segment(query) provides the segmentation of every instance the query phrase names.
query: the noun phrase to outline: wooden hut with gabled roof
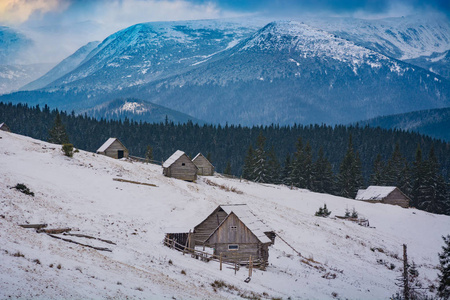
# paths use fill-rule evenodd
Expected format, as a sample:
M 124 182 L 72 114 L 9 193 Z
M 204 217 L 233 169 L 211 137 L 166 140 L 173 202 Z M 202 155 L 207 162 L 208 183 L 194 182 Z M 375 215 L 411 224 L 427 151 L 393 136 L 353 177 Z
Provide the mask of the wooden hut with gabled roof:
M 196 166 L 186 154 L 182 150 L 178 150 L 168 158 L 162 165 L 163 169 L 163 174 L 166 176 L 188 181 L 196 181 L 197 177 L 198 168 Z
M 209 160 L 200 153 L 198 153 L 192 160 L 193 163 L 197 166 L 198 170 L 198 175 L 206 176 L 210 176 L 214 175 L 214 167 Z
M 95 153 L 100 154 L 108 156 L 116 159 L 127 158 L 128 158 L 129 154 L 129 152 L 127 148 L 116 138 L 109 138 Z
M 215 256 L 221 254 L 224 261 L 232 261 L 236 262 L 248 260 L 251 255 L 253 260 L 259 259 L 267 263 L 269 255 L 268 247 L 274 243 L 275 233 L 259 220 L 256 217 L 246 204 L 236 204 L 234 205 L 220 205 L 203 221 L 194 228 L 193 235 L 195 245 L 201 245 L 213 248 Z
M 373 203 L 382 203 L 387 204 L 398 205 L 404 208 L 409 207 L 410 200 L 401 190 L 394 186 L 370 186 L 366 189 L 359 189 L 355 199 L 358 200 Z
M 4 123 L 0 123 L 0 130 L 8 132 L 11 132 L 10 128 Z

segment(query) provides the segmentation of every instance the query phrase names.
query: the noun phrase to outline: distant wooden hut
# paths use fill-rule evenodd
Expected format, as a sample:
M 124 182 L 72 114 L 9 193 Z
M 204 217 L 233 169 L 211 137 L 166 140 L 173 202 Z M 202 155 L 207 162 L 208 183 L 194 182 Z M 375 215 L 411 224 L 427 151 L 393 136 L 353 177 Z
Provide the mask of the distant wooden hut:
M 10 128 L 4 123 L 1 123 L 0 126 L 0 130 L 8 132 L 11 132 Z
M 197 166 L 198 170 L 198 175 L 209 176 L 215 175 L 214 174 L 214 167 L 206 157 L 205 157 L 200 153 L 198 153 L 192 160 L 193 163 Z
M 373 203 L 383 203 L 387 204 L 398 205 L 405 208 L 409 207 L 410 200 L 401 190 L 396 187 L 392 186 L 370 186 L 366 189 L 360 189 L 357 194 L 355 199 L 358 200 Z
M 127 158 L 128 158 L 129 154 L 129 152 L 127 148 L 116 138 L 109 138 L 97 151 L 96 153 L 99 154 L 105 155 L 116 159 Z
M 213 248 L 215 256 L 222 254 L 222 258 L 226 261 L 232 261 L 236 262 L 248 260 L 251 255 L 253 260 L 260 260 L 264 262 L 268 262 L 269 252 L 268 247 L 274 243 L 275 235 L 266 225 L 256 218 L 247 205 L 243 204 L 237 205 L 220 205 L 203 221 L 194 228 L 193 235 L 195 245 L 201 245 Z
M 166 176 L 188 181 L 195 181 L 197 178 L 198 169 L 188 156 L 181 150 L 178 150 L 168 158 L 163 164 L 163 174 Z

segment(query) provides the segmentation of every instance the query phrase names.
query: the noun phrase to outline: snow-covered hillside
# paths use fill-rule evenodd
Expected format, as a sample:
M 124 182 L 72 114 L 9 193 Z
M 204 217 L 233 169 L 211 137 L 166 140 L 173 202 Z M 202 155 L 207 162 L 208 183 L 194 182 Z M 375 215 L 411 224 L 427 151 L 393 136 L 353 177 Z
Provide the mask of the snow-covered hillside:
M 238 189 L 242 194 L 224 190 L 207 184 L 203 176 L 195 184 L 164 177 L 160 166 L 113 159 L 82 151 L 69 158 L 63 155 L 59 146 L 10 133 L 0 131 L 0 294 L 0 298 L 43 298 L 47 299 L 76 298 L 180 298 L 185 299 L 238 298 L 242 295 L 254 295 L 264 298 L 326 299 L 335 297 L 343 299 L 386 299 L 397 291 L 395 279 L 400 275 L 402 244 L 407 243 L 409 258 L 418 265 L 421 279 L 426 286 L 433 284 L 437 275 L 438 253 L 442 244 L 441 236 L 449 233 L 450 217 L 387 205 L 367 203 L 280 186 L 265 185 L 214 176 L 209 178 L 212 182 Z M 301 253 L 301 258 L 278 238 L 270 249 L 269 265 L 266 271 L 255 270 L 250 283 L 243 283 L 249 271 L 243 267 L 235 275 L 233 270 L 225 268 L 221 272 L 217 262 L 203 262 L 163 246 L 164 233 L 170 231 L 186 232 L 200 222 L 220 204 L 247 203 L 256 215 Z M 99 251 L 52 238 L 18 226 L 25 223 L 48 223 L 50 228 L 72 227 L 74 232 L 113 241 L 115 246 L 98 240 L 81 242 L 110 248 L 112 252 Z M 363 227 L 340 219 L 314 217 L 314 213 L 325 202 L 333 215 L 343 215 L 346 208 L 354 208 L 369 220 L 372 227 Z M 35 193 L 34 197 L 26 195 L 11 187 L 22 182 Z M 155 184 L 156 187 L 113 181 L 113 177 Z M 214 289 L 211 285 L 216 280 L 223 280 L 229 286 Z

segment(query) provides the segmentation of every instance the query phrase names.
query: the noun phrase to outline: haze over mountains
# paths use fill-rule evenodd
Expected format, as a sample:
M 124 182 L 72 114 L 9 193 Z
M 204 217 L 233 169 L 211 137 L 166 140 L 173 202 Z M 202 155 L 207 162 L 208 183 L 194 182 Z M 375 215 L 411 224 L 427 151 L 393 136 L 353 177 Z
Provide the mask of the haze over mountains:
M 445 54 L 450 48 L 450 25 L 446 17 L 414 16 L 376 20 L 368 20 L 337 18 L 307 19 L 303 22 L 287 21 L 267 22 L 263 20 L 248 22 L 239 19 L 167 22 L 137 24 L 113 34 L 99 44 L 93 43 L 87 45 L 62 62 L 43 77 L 23 87 L 25 91 L 2 96 L 0 101 L 26 102 L 32 105 L 45 104 L 62 109 L 89 113 L 104 111 L 104 117 L 112 117 L 103 108 L 120 109 L 112 106 L 111 101 L 130 97 L 162 106 L 211 123 L 261 124 L 326 123 L 331 124 L 352 122 L 384 115 L 450 106 L 450 84 L 445 62 Z

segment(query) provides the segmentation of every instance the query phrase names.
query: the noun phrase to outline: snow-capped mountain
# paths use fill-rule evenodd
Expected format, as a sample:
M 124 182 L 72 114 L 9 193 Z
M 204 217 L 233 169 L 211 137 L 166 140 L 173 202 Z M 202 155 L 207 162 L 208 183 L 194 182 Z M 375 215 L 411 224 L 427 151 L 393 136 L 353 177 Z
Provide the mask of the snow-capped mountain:
M 80 64 L 93 49 L 101 42 L 95 41 L 94 42 L 90 42 L 79 49 L 74 53 L 70 56 L 65 59 L 57 65 L 44 75 L 36 80 L 27 84 L 20 89 L 22 90 L 32 90 L 42 88 L 61 77 L 70 72 L 80 65 Z
M 423 56 L 429 56 L 435 53 L 441 53 L 450 49 L 450 23 L 448 18 L 444 15 L 435 14 L 429 15 L 425 14 L 402 17 L 378 19 L 337 18 L 308 18 L 304 21 L 312 26 L 319 28 L 343 38 L 353 41 L 357 44 L 384 54 L 388 56 L 402 60 L 417 58 Z
M 145 23 L 135 25 L 120 31 L 108 37 L 89 54 L 76 70 L 62 77 L 48 85 L 48 87 L 56 87 L 61 86 L 87 90 L 103 90 L 110 91 L 138 85 L 177 74 L 190 69 L 200 62 L 209 60 L 217 53 L 235 45 L 240 40 L 248 36 L 257 29 L 254 25 L 243 27 L 240 23 L 209 21 L 185 21 L 180 22 Z
M 16 102 L 25 101 L 31 104 L 46 104 L 68 110 L 84 111 L 115 99 L 131 97 L 163 106 L 212 123 L 270 124 L 315 123 L 346 123 L 388 114 L 443 107 L 448 107 L 450 99 L 450 84 L 448 80 L 421 68 L 400 61 L 327 32 L 299 22 L 285 21 L 273 22 L 256 31 L 257 24 L 211 20 L 198 21 L 151 23 L 139 24 L 120 31 L 107 38 L 88 54 L 77 68 L 36 92 L 25 92 L 3 96 L 0 100 Z
M 220 55 L 215 61 L 201 65 L 192 71 L 157 82 L 138 87 L 133 95 L 147 96 L 150 101 L 170 107 L 211 122 L 215 121 L 247 124 L 296 123 L 347 123 L 350 119 L 355 121 L 380 115 L 405 112 L 416 109 L 444 107 L 450 102 L 449 82 L 443 78 L 419 68 L 388 57 L 328 33 L 297 22 L 275 22 L 266 26 L 251 37 Z M 183 101 L 177 101 L 179 95 L 183 95 Z M 202 106 L 195 105 L 201 101 Z
M 439 61 L 441 57 L 446 55 L 450 49 L 450 22 L 447 16 L 438 14 L 426 14 L 401 17 L 370 20 L 351 18 L 341 18 L 337 17 L 333 18 L 307 18 L 303 21 L 313 26 L 334 34 L 342 38 L 350 40 L 361 46 L 368 48 L 394 58 L 408 62 L 427 69 L 449 79 L 449 70 L 445 66 L 445 62 Z

